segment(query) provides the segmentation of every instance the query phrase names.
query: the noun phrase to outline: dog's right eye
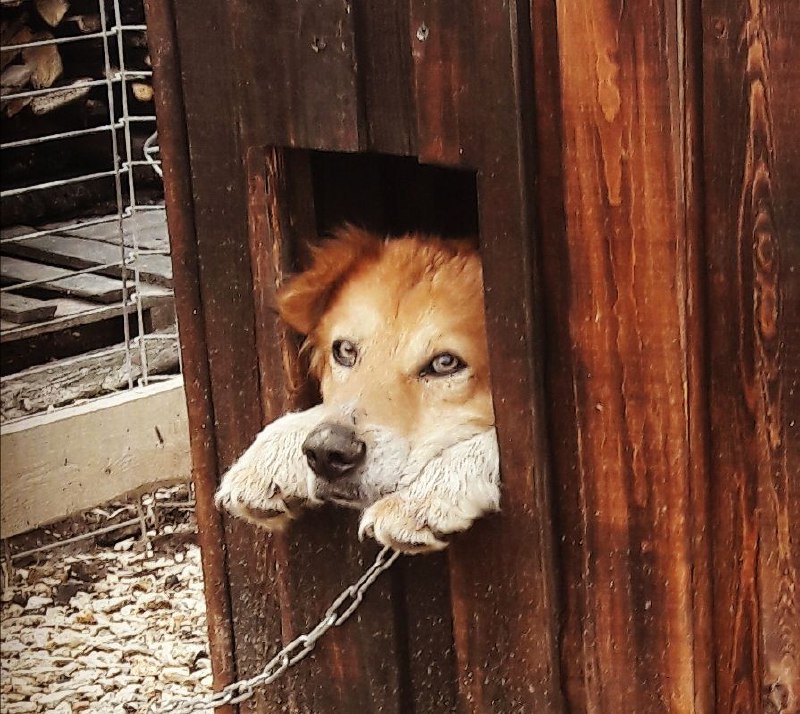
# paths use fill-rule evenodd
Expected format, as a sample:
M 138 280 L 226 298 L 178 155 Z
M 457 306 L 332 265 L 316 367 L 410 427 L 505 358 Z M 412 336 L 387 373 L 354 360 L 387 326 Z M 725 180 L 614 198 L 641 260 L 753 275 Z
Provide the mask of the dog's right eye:
M 346 367 L 351 367 L 355 364 L 358 354 L 357 347 L 351 342 L 347 340 L 335 340 L 332 346 L 332 354 L 335 361 L 339 364 Z
M 433 358 L 420 372 L 420 376 L 427 376 L 438 377 L 449 376 L 464 369 L 466 365 L 460 358 L 450 353 L 442 353 Z

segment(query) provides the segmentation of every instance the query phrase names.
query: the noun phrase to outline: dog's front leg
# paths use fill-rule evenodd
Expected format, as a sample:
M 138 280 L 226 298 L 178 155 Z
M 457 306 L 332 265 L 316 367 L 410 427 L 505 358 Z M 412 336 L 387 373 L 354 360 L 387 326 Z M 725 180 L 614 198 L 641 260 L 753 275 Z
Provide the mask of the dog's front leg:
M 493 428 L 446 449 L 428 462 L 417 478 L 400 490 L 379 500 L 365 510 L 360 521 L 359 532 L 361 536 L 367 535 L 392 548 L 410 553 L 417 553 L 443 549 L 447 544 L 446 535 L 465 530 L 479 517 L 499 509 L 500 494 L 499 481 L 499 460 L 496 433 Z
M 300 412 L 287 414 L 268 425 L 257 437 L 255 441 L 224 476 L 215 497 L 216 506 L 234 515 L 270 529 L 280 529 L 300 514 L 302 508 L 318 504 L 313 491 L 314 478 L 300 447 L 308 434 L 322 419 L 322 405 Z

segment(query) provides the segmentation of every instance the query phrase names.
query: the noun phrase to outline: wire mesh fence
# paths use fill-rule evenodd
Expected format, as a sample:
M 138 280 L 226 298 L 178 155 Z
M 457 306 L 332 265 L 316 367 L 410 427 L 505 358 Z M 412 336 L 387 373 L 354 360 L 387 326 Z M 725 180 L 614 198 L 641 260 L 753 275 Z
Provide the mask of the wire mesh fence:
M 2 318 L 2 418 L 4 422 L 167 378 L 180 372 L 171 285 L 171 269 L 162 194 L 145 25 L 140 2 L 90 0 L 70 3 L 2 0 L 2 108 L 3 138 L 0 144 L 0 207 L 3 215 L 0 242 Z M 74 376 L 82 373 L 96 376 L 82 383 Z
M 107 403 L 102 399 L 140 387 L 145 389 L 180 375 L 180 359 L 152 89 L 147 33 L 141 0 L 0 0 L 0 125 L 0 308 L 0 415 L 5 437 L 45 414 L 60 415 L 66 406 Z M 9 447 L 3 457 L 4 487 L 3 524 L 5 555 L 15 559 L 63 544 L 65 537 L 59 532 L 36 539 L 8 538 L 23 531 L 7 522 L 7 511 L 18 507 L 16 481 L 30 473 L 29 465 Z M 142 496 L 128 502 L 139 511 L 130 524 L 120 519 L 89 519 L 88 526 L 65 540 L 85 538 L 138 522 L 142 538 L 158 519 L 141 517 Z M 188 455 L 177 472 L 142 476 L 142 483 L 187 479 Z M 84 435 L 97 443 L 97 450 L 112 449 L 112 433 Z M 180 505 L 191 507 L 191 489 L 178 489 Z M 66 506 L 71 497 L 65 492 L 63 517 L 78 512 Z M 156 425 L 154 439 L 161 450 L 163 439 Z M 104 490 L 123 499 L 126 491 Z M 84 499 L 84 506 L 102 503 L 98 500 Z

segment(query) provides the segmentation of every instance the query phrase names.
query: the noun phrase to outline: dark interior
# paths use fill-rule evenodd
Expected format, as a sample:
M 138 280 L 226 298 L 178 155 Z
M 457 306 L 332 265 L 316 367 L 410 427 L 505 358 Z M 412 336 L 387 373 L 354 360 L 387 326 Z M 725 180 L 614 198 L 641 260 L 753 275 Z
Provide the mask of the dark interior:
M 478 217 L 476 179 L 475 172 L 421 164 L 413 157 L 401 157 L 379 154 L 318 152 L 310 152 L 317 228 L 322 236 L 346 221 L 380 233 L 399 235 L 412 231 L 459 238 L 478 236 Z

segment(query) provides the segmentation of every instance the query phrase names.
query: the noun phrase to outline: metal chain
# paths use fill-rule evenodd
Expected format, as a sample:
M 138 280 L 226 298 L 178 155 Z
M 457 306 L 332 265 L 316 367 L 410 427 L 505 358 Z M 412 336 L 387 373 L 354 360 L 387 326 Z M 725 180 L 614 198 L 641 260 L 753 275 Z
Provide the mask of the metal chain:
M 271 683 L 311 653 L 319 639 L 330 629 L 344 623 L 360 605 L 366 592 L 381 573 L 390 568 L 400 553 L 385 546 L 378 554 L 374 562 L 355 583 L 344 590 L 327 609 L 321 621 L 310 631 L 299 636 L 286 646 L 271 659 L 260 673 L 252 678 L 231 683 L 220 691 L 208 697 L 203 696 L 181 701 L 167 702 L 160 711 L 175 714 L 190 714 L 212 710 L 222 706 L 238 704 L 254 696 L 256 688 Z

